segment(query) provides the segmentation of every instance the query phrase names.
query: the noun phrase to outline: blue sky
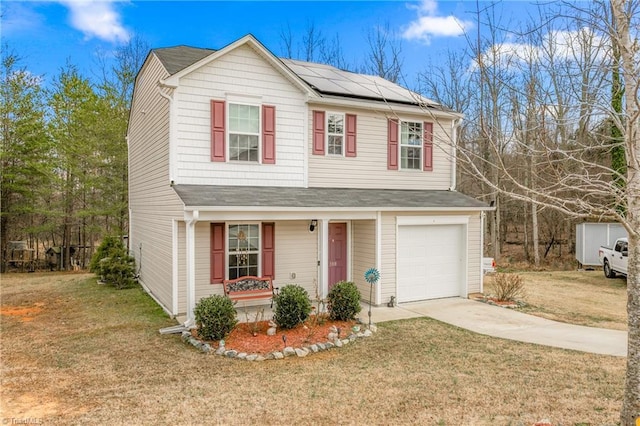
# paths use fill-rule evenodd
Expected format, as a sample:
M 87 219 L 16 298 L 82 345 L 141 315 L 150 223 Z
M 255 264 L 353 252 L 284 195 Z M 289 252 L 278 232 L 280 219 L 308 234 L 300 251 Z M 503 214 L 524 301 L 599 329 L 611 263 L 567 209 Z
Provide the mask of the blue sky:
M 409 86 L 419 72 L 424 72 L 450 49 L 461 49 L 466 43 L 462 31 L 474 32 L 473 16 L 476 6 L 476 1 L 439 1 L 433 0 L 411 1 L 236 1 L 232 2 L 212 1 L 98 1 L 87 0 L 37 1 L 2 1 L 2 42 L 17 52 L 30 72 L 43 76 L 47 83 L 68 61 L 78 66 L 82 73 L 90 77 L 97 71 L 96 58 L 99 51 L 108 55 L 117 46 L 138 34 L 154 48 L 184 44 L 199 47 L 220 48 L 250 32 L 277 56 L 285 53 L 280 33 L 290 28 L 295 41 L 301 42 L 303 35 L 312 23 L 328 40 L 338 36 L 347 63 L 361 64 L 368 49 L 366 34 L 378 26 L 387 25 L 401 43 L 404 62 L 403 72 Z M 526 2 L 509 1 L 500 3 L 498 8 L 503 20 L 513 25 L 526 7 Z

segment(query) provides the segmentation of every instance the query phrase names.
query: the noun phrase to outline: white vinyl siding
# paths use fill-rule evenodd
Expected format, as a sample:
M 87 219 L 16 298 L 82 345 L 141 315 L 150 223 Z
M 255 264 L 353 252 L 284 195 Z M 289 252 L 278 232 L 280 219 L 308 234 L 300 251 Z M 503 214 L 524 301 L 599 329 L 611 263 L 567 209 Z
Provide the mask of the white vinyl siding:
M 332 108 L 331 111 L 356 114 L 358 122 L 357 131 L 357 157 L 350 157 L 309 155 L 309 187 L 317 187 L 391 189 L 421 188 L 427 190 L 447 190 L 451 185 L 451 147 L 450 143 L 451 121 L 434 122 L 433 131 L 433 171 L 427 172 L 408 170 L 387 170 L 387 128 L 390 111 L 351 110 Z M 307 134 L 308 153 L 312 152 L 313 129 L 312 124 L 312 110 L 326 110 L 322 107 L 311 106 L 309 110 Z M 434 120 L 429 116 L 415 116 L 403 115 L 401 120 L 421 122 Z
M 172 264 L 173 248 L 172 244 L 173 218 L 182 218 L 182 203 L 170 186 L 169 169 L 169 102 L 158 94 L 157 85 L 158 80 L 168 75 L 156 57 L 151 55 L 140 72 L 131 111 L 128 136 L 129 144 L 129 207 L 131 212 L 130 219 L 130 249 L 140 271 L 140 279 L 142 283 L 163 306 L 167 311 L 171 312 L 173 303 L 172 280 Z
M 482 292 L 481 261 L 482 263 L 481 238 L 481 220 L 480 213 L 472 215 L 469 219 L 469 222 L 467 226 L 468 230 L 468 248 L 467 246 L 468 254 L 467 260 L 468 266 L 467 276 L 468 278 L 468 286 L 467 291 L 469 294 Z
M 303 187 L 305 182 L 306 150 L 307 119 L 305 95 L 249 46 L 240 46 L 208 64 L 181 78 L 175 96 L 178 107 L 177 116 L 177 162 L 175 184 L 280 186 Z M 252 104 L 276 106 L 276 164 L 261 164 L 257 162 L 229 161 L 224 163 L 211 161 L 210 100 L 219 100 L 235 104 L 239 98 L 250 99 Z M 229 124 L 225 130 L 229 137 Z
M 187 290 L 186 275 L 186 226 L 185 222 L 179 222 L 178 227 L 178 299 L 178 310 L 177 314 L 182 315 L 186 314 L 186 294 Z
M 288 284 L 297 284 L 303 287 L 308 293 L 313 302 L 316 297 L 316 285 L 318 278 L 318 231 L 309 232 L 309 221 L 282 221 L 275 223 L 275 275 L 274 286 L 281 287 Z M 295 273 L 295 279 L 290 275 Z
M 360 291 L 362 300 L 369 302 L 371 286 L 364 278 L 365 272 L 369 269 L 376 266 L 376 240 L 375 229 L 376 231 L 375 221 L 371 220 L 365 221 L 352 221 L 352 228 L 352 279 Z M 375 287 L 372 296 L 372 303 L 375 304 L 376 298 Z

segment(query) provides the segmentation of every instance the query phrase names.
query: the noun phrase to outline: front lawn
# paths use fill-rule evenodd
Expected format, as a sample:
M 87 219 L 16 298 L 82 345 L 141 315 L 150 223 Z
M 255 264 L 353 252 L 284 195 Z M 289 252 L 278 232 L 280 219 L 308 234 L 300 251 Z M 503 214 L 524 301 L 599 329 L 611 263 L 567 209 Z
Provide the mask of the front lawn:
M 601 270 L 596 271 L 557 271 L 535 272 L 514 272 L 524 277 L 525 289 L 525 295 L 522 300 L 527 304 L 521 311 L 527 313 L 567 323 L 620 330 L 627 330 L 627 324 L 626 303 L 627 299 L 626 288 L 626 279 L 622 278 L 610 279 L 605 278 Z M 492 279 L 490 275 L 485 278 L 485 294 L 490 294 L 492 290 Z
M 116 290 L 99 284 L 88 274 L 3 274 L 2 279 L 2 378 L 0 410 L 4 419 L 41 419 L 44 424 L 356 424 L 484 425 L 531 424 L 546 418 L 553 424 L 616 424 L 623 390 L 625 359 L 595 355 L 514 342 L 479 335 L 428 319 L 403 320 L 381 324 L 375 337 L 310 357 L 253 363 L 204 354 L 181 342 L 179 335 L 160 335 L 157 329 L 174 324 L 141 289 Z

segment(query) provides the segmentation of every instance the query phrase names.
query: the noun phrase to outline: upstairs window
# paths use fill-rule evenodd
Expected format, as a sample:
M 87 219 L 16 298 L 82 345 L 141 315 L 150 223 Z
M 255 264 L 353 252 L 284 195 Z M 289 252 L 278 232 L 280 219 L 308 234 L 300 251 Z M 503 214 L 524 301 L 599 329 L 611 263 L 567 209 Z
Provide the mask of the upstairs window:
M 423 129 L 423 123 L 419 122 L 401 122 L 400 143 L 400 159 L 401 169 L 418 170 L 422 170 L 422 151 L 423 143 L 422 139 Z
M 337 155 L 342 156 L 344 147 L 344 114 L 328 113 L 327 116 L 327 134 L 328 138 L 327 145 L 327 153 L 330 155 Z
M 260 107 L 251 105 L 235 104 L 229 103 L 229 159 L 232 161 L 243 161 L 258 162 L 259 156 L 260 116 Z
M 353 114 L 332 113 L 323 111 L 315 110 L 312 114 L 312 155 L 326 155 L 350 157 L 357 157 L 357 116 Z

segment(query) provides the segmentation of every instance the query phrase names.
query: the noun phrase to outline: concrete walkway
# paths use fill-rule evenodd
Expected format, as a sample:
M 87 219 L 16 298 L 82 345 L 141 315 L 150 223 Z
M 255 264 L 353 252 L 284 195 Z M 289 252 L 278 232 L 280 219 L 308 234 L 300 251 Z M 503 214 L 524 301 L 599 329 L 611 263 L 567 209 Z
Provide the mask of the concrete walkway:
M 428 317 L 462 328 L 482 334 L 506 339 L 586 352 L 623 357 L 627 355 L 627 332 L 623 331 L 595 328 L 562 323 L 526 314 L 509 309 L 461 298 L 449 298 L 401 304 L 392 308 L 386 307 L 372 307 L 372 322 L 376 323 L 407 318 Z M 359 316 L 364 321 L 368 321 L 368 305 L 363 302 L 363 308 Z

